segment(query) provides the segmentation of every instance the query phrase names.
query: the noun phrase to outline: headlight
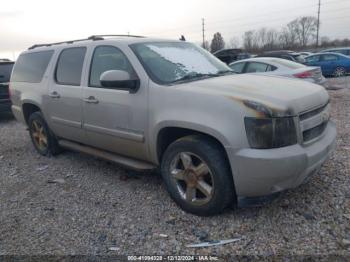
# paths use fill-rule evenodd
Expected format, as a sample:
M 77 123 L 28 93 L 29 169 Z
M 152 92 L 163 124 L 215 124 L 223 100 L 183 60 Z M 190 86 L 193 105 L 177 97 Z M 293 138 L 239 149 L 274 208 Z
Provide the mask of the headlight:
M 292 117 L 270 118 L 259 118 L 247 117 L 243 120 L 245 121 L 245 125 L 247 137 L 251 148 L 260 149 L 277 148 L 292 145 L 297 143 L 296 128 Z

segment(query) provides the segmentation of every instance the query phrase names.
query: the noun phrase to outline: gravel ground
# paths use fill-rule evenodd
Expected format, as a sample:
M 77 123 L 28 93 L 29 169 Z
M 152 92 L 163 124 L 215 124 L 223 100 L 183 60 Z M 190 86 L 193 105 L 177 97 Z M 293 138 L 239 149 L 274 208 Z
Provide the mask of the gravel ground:
M 0 255 L 87 255 L 104 255 L 127 254 L 132 255 L 197 254 L 228 255 L 232 254 L 249 255 L 315 255 L 334 254 L 350 256 L 350 118 L 350 89 L 329 90 L 332 100 L 332 116 L 338 127 L 337 149 L 318 174 L 306 184 L 285 193 L 279 198 L 264 207 L 230 210 L 219 216 L 203 218 L 184 213 L 172 201 L 165 190 L 160 177 L 152 173 L 141 174 L 128 171 L 108 162 L 75 152 L 66 152 L 56 157 L 48 158 L 40 156 L 35 152 L 25 128 L 11 118 L 1 117 L 0 123 Z M 240 241 L 222 246 L 196 249 L 186 248 L 187 244 L 210 240 L 226 239 L 239 237 Z

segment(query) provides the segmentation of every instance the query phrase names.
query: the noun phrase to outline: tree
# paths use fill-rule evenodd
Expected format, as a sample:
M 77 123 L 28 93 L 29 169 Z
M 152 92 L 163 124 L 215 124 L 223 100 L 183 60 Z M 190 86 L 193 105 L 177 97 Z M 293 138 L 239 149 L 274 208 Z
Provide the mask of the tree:
M 221 34 L 218 32 L 214 34 L 211 44 L 210 48 L 212 53 L 213 53 L 224 48 L 225 47 L 225 43 L 223 38 Z
M 233 37 L 229 40 L 228 47 L 234 49 L 239 47 L 240 46 L 240 42 L 238 37 Z
M 250 30 L 252 31 L 246 31 L 243 36 L 243 44 L 244 48 L 248 51 L 251 51 L 253 49 L 253 45 L 254 31 Z
M 310 42 L 310 40 L 314 40 L 316 36 L 317 26 L 317 17 L 306 16 L 305 17 L 301 17 L 294 20 L 290 23 L 292 28 L 296 35 L 299 42 L 300 46 L 304 47 L 308 45 Z

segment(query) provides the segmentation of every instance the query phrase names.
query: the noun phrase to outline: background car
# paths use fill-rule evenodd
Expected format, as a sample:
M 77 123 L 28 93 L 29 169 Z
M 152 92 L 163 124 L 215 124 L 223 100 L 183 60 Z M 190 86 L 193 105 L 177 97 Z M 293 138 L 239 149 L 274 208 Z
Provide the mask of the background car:
M 219 59 L 227 64 L 229 64 L 235 61 L 244 59 L 252 57 L 247 53 L 242 51 L 242 49 L 222 49 L 212 54 L 215 56 Z
M 317 66 L 321 67 L 323 75 L 326 76 L 331 76 L 338 77 L 347 75 L 350 71 L 350 57 L 346 56 L 342 54 L 334 53 L 320 53 L 318 54 L 312 55 L 305 58 L 305 64 L 311 66 Z
M 321 53 L 329 53 L 329 52 L 342 54 L 345 55 L 350 56 L 350 47 L 347 47 L 343 48 L 336 48 L 323 50 Z
M 0 113 L 7 112 L 11 112 L 11 103 L 9 95 L 9 83 L 12 70 L 14 63 L 8 59 L 0 59 Z
M 247 73 L 262 73 L 266 74 L 282 76 L 294 78 L 298 78 L 322 85 L 325 85 L 327 81 L 322 75 L 321 69 L 318 67 L 312 67 L 306 66 L 302 64 L 287 60 L 278 58 L 261 57 L 259 58 L 253 58 L 235 62 L 229 65 L 232 70 L 236 73 L 242 74 Z
M 300 54 L 306 57 L 307 56 L 309 56 L 313 54 L 312 52 L 299 52 Z
M 303 63 L 305 62 L 304 57 L 302 54 L 292 51 L 288 50 L 281 50 L 277 51 L 271 51 L 265 52 L 257 56 L 258 57 L 273 57 L 280 58 L 296 62 Z

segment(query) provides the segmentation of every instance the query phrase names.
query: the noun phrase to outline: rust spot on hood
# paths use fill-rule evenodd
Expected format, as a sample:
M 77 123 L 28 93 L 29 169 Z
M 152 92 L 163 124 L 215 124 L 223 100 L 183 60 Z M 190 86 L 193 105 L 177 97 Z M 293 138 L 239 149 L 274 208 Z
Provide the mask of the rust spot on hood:
M 238 102 L 245 106 L 247 108 L 253 111 L 257 118 L 278 117 L 282 117 L 293 116 L 292 110 L 290 109 L 285 109 L 277 108 L 275 107 L 262 102 L 258 102 L 253 100 L 240 98 L 240 97 L 229 96 L 225 96 L 230 99 Z

